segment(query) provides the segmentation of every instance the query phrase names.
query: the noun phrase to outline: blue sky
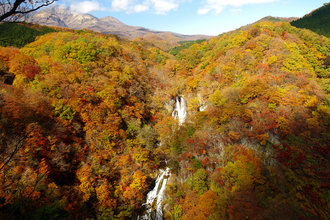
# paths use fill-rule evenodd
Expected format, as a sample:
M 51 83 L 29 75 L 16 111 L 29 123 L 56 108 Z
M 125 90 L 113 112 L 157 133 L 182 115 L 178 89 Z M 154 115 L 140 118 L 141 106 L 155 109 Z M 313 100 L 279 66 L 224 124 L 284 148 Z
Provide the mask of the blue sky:
M 321 6 L 329 1 L 321 0 L 198 0 L 104 0 L 86 0 L 82 1 L 76 0 L 59 0 L 57 4 L 65 5 L 78 12 L 88 13 L 97 17 L 112 16 L 129 25 L 140 26 L 155 30 L 170 31 L 185 34 L 196 34 L 217 35 L 227 31 L 233 30 L 247 24 L 252 23 L 268 15 L 283 17 L 300 17 Z

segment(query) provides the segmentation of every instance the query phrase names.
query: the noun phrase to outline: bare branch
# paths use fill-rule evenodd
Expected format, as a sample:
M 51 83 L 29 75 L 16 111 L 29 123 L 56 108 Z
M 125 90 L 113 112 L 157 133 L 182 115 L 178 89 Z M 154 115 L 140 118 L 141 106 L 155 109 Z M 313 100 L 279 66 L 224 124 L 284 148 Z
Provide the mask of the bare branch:
M 43 7 L 47 6 L 55 2 L 55 0 L 52 1 L 48 3 L 43 4 L 39 6 L 36 8 L 26 11 L 17 11 L 14 13 L 18 14 L 16 13 L 25 14 L 30 13 L 34 11 L 38 10 Z
M 58 0 L 49 0 L 37 1 L 34 5 L 33 1 L 21 0 L 15 0 L 13 4 L 12 1 L 7 1 L 6 3 L 3 1 L 0 2 L 1 11 L 0 12 L 0 22 L 12 16 L 19 14 L 27 14 L 35 11 L 40 9 L 40 8 L 48 6 L 52 4 Z M 8 9 L 8 10 L 5 9 L 9 8 Z

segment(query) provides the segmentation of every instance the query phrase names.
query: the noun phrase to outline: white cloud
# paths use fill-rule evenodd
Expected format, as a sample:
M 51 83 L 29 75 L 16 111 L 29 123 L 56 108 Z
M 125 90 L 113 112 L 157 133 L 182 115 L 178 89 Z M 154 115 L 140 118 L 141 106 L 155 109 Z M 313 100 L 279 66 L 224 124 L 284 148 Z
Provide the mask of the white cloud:
M 170 11 L 174 10 L 178 8 L 179 4 L 172 0 L 149 0 L 151 4 L 152 4 L 154 8 L 156 13 L 159 14 L 165 14 Z
M 113 0 L 112 3 L 112 10 L 115 11 L 126 11 L 130 9 L 132 5 L 133 2 L 130 0 Z
M 137 13 L 144 12 L 149 10 L 149 5 L 145 2 L 144 2 L 141 4 L 135 5 L 133 11 Z
M 135 5 L 133 11 L 137 13 L 144 12 L 148 10 L 149 8 L 149 6 L 145 4 L 138 4 L 140 5 Z
M 157 14 L 166 14 L 169 12 L 178 8 L 180 3 L 186 1 L 191 1 L 189 0 L 142 0 L 144 1 L 138 0 L 112 0 L 111 9 L 113 11 L 124 11 L 128 13 L 133 13 L 133 12 L 137 13 L 141 12 L 150 11 Z
M 197 13 L 201 15 L 207 14 L 211 9 L 206 7 L 203 8 L 199 9 L 198 9 Z
M 223 9 L 227 6 L 231 6 L 238 7 L 249 4 L 256 4 L 269 3 L 277 1 L 278 0 L 206 0 L 205 6 L 199 9 L 198 9 L 197 13 L 200 14 L 206 14 L 210 12 L 211 11 L 215 11 L 216 15 L 217 14 L 221 13 Z
M 70 5 L 70 9 L 77 12 L 84 13 L 88 13 L 92 11 L 97 11 L 106 10 L 98 3 L 100 2 L 94 1 L 83 1 L 81 2 L 74 2 Z

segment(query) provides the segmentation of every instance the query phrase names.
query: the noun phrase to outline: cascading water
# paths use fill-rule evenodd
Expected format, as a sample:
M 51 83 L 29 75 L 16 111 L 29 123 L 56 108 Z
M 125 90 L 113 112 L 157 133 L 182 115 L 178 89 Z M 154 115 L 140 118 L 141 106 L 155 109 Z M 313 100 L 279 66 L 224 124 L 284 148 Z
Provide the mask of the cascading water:
M 165 196 L 165 190 L 167 181 L 170 176 L 170 169 L 167 167 L 164 173 L 166 173 L 165 174 L 162 181 L 160 190 L 159 190 L 157 198 L 156 209 L 156 219 L 162 219 L 163 215 L 162 210 L 162 201 L 164 200 Z
M 157 220 L 163 220 L 162 204 L 165 194 L 165 189 L 168 178 L 170 175 L 170 170 L 168 167 L 164 170 L 160 169 L 159 174 L 156 180 L 155 186 L 152 191 L 150 191 L 147 195 L 147 200 L 145 204 L 146 208 L 147 208 L 146 213 L 141 219 L 144 220 L 154 219 Z
M 175 105 L 174 110 L 172 113 L 172 117 L 179 120 L 179 124 L 181 125 L 185 120 L 187 113 L 185 99 L 184 101 L 183 97 L 177 96 Z
M 167 167 L 165 170 L 161 169 L 159 170 L 159 174 L 156 180 L 155 185 L 155 186 L 152 191 L 150 191 L 147 195 L 146 203 L 144 204 L 146 207 L 146 213 L 142 217 L 138 217 L 138 219 L 145 220 L 155 219 L 156 220 L 162 220 L 163 216 L 162 203 L 165 197 L 165 190 L 167 181 L 170 175 L 170 169 Z M 181 97 L 179 95 L 176 99 L 174 110 L 172 113 L 172 117 L 179 120 L 179 124 L 181 125 L 185 120 L 187 113 L 185 100 Z

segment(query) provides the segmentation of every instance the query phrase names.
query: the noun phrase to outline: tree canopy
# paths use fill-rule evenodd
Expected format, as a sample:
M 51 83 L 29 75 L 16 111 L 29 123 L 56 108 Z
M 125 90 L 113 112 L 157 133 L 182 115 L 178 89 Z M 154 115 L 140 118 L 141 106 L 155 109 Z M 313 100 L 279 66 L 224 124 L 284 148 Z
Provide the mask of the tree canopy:
M 12 85 L 0 84 L 0 219 L 63 219 L 135 219 L 143 213 L 146 194 L 153 188 L 158 169 L 164 167 L 166 161 L 172 173 L 167 182 L 164 215 L 165 219 L 328 219 L 329 215 L 329 121 L 330 108 L 329 67 L 325 60 L 330 54 L 330 39 L 310 31 L 293 27 L 287 22 L 268 22 L 257 23 L 245 29 L 223 34 L 209 40 L 190 43 L 171 54 L 138 39 L 132 41 L 90 31 L 62 29 L 38 36 L 34 41 L 19 48 L 11 46 L 0 48 L 0 73 L 10 73 L 16 76 Z M 188 110 L 185 122 L 181 123 L 171 116 L 177 95 L 184 99 Z

